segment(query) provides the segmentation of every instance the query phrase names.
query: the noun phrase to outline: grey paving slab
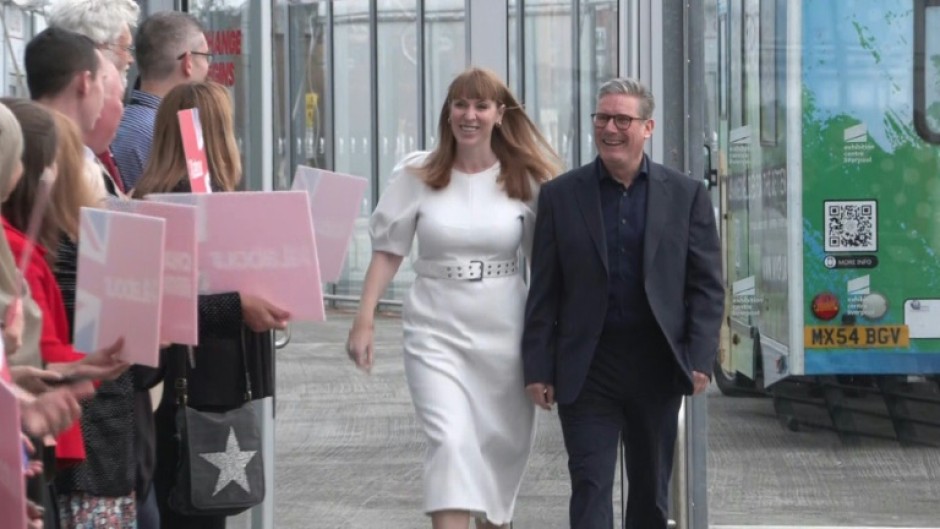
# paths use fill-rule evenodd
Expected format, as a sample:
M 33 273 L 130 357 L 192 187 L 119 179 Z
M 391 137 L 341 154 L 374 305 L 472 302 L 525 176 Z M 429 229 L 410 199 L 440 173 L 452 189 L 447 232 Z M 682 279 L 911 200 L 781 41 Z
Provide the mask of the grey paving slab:
M 352 313 L 332 310 L 327 323 L 295 326 L 292 344 L 278 354 L 278 392 L 276 427 L 276 527 L 281 528 L 364 528 L 414 529 L 431 527 L 428 519 L 420 512 L 423 444 L 403 375 L 400 320 L 389 314 L 376 319 L 377 364 L 370 376 L 357 371 L 347 359 L 343 349 Z M 940 509 L 940 451 L 933 449 L 909 449 L 890 442 L 862 442 L 847 447 L 831 432 L 791 432 L 779 426 L 769 399 L 733 399 L 709 392 L 709 505 L 712 524 L 811 526 L 842 525 L 933 526 Z M 556 413 L 541 412 L 536 444 L 517 504 L 515 529 L 560 529 L 566 527 L 569 488 L 563 445 Z

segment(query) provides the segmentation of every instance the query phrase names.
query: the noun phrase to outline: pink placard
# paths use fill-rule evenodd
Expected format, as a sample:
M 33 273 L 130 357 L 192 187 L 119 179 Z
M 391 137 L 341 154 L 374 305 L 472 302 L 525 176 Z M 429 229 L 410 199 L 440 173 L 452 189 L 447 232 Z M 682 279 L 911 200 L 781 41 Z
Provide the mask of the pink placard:
M 5 383 L 0 382 L 0 510 L 3 520 L 2 526 L 21 528 L 26 526 L 25 486 L 23 472 L 23 454 L 20 436 L 20 426 L 19 405 L 15 396 Z
M 309 197 L 314 230 L 315 234 L 322 282 L 337 282 L 341 276 L 350 241 L 353 235 L 357 218 L 359 218 L 363 196 L 368 186 L 368 181 L 363 178 L 309 167 L 300 165 L 296 170 L 293 189 L 305 191 Z
M 12 376 L 9 369 L 5 352 L 2 339 L 0 339 L 0 383 L 12 383 Z
M 190 179 L 191 188 L 193 193 L 208 193 L 212 191 L 209 185 L 210 175 L 204 147 L 203 133 L 198 108 L 194 108 L 178 111 L 178 118 L 187 164 L 187 169 Z
M 194 206 L 138 200 L 121 200 L 110 198 L 107 203 L 109 210 L 120 211 L 165 219 L 163 294 L 161 312 L 160 342 L 167 343 L 198 345 L 198 292 L 197 271 L 196 210 Z
M 124 337 L 123 359 L 130 363 L 157 367 L 160 342 L 160 323 L 163 283 L 165 223 L 164 219 L 111 211 L 82 208 L 80 225 L 74 335 L 74 345 L 77 350 L 89 353 L 111 344 L 120 337 Z
M 293 321 L 325 321 L 325 316 L 316 247 L 307 195 L 302 192 L 248 192 L 214 193 L 210 195 L 186 194 L 148 194 L 147 199 L 177 203 L 198 205 L 197 226 L 200 293 L 220 293 L 237 291 L 258 296 L 289 312 Z

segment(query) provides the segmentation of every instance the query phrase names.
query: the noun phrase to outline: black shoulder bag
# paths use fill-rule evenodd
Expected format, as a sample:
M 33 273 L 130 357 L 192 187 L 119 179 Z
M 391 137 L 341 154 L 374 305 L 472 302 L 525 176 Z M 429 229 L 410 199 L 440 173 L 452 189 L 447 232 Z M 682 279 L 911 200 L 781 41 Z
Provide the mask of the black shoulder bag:
M 170 508 L 183 515 L 205 515 L 230 516 L 238 514 L 262 502 L 265 496 L 264 470 L 261 437 L 252 400 L 252 393 L 245 347 L 245 337 L 242 331 L 241 348 L 246 387 L 245 399 L 240 407 L 224 412 L 199 411 L 188 406 L 187 386 L 188 354 L 182 350 L 178 356 L 181 376 L 176 381 L 178 408 L 176 419 L 180 453 L 175 483 L 169 494 L 168 503 Z

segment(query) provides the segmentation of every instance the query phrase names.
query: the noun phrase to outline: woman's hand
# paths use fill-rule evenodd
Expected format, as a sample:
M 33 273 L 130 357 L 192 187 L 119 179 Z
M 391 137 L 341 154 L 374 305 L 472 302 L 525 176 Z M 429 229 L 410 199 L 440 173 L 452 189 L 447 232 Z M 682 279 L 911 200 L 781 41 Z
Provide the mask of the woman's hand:
M 30 500 L 27 500 L 26 504 L 27 524 L 27 529 L 44 529 L 44 524 L 43 518 L 44 514 L 44 508 Z
M 33 437 L 42 437 L 48 435 L 56 435 L 67 428 L 79 417 L 81 412 L 80 401 L 91 397 L 94 393 L 94 387 L 89 381 L 75 383 L 45 393 L 37 397 L 20 403 L 23 429 L 27 434 Z
M 65 376 L 86 378 L 92 380 L 103 380 L 108 381 L 116 379 L 128 369 L 131 365 L 121 360 L 120 355 L 123 350 L 124 339 L 120 338 L 111 345 L 87 355 L 81 360 L 74 362 L 49 364 L 48 368 L 56 371 Z
M 254 295 L 239 293 L 241 301 L 243 319 L 246 325 L 254 332 L 263 332 L 274 329 L 282 330 L 286 328 L 290 315 L 288 312 L 279 308 L 259 297 Z
M 42 461 L 38 459 L 31 459 L 26 463 L 26 467 L 24 470 L 24 476 L 27 478 L 32 478 L 41 475 L 43 471 Z M 24 447 L 29 455 L 35 455 L 36 451 L 34 445 L 25 434 L 21 433 L 21 443 Z
M 29 366 L 11 366 L 10 370 L 12 378 L 15 384 L 33 395 L 38 395 L 50 390 L 49 382 L 54 382 L 62 378 L 62 374 L 53 370 L 45 370 Z
M 356 365 L 360 369 L 366 372 L 370 372 L 374 361 L 374 330 L 372 321 L 365 321 L 358 318 L 354 322 L 353 326 L 349 333 L 346 348 L 348 356 Z

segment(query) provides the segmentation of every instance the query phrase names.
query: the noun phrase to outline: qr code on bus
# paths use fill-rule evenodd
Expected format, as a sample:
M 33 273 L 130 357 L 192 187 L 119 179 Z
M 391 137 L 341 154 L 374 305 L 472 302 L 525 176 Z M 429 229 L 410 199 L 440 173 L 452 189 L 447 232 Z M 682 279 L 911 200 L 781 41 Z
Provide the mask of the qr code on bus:
M 862 201 L 825 201 L 825 252 L 872 252 L 877 251 L 877 203 L 872 199 Z

